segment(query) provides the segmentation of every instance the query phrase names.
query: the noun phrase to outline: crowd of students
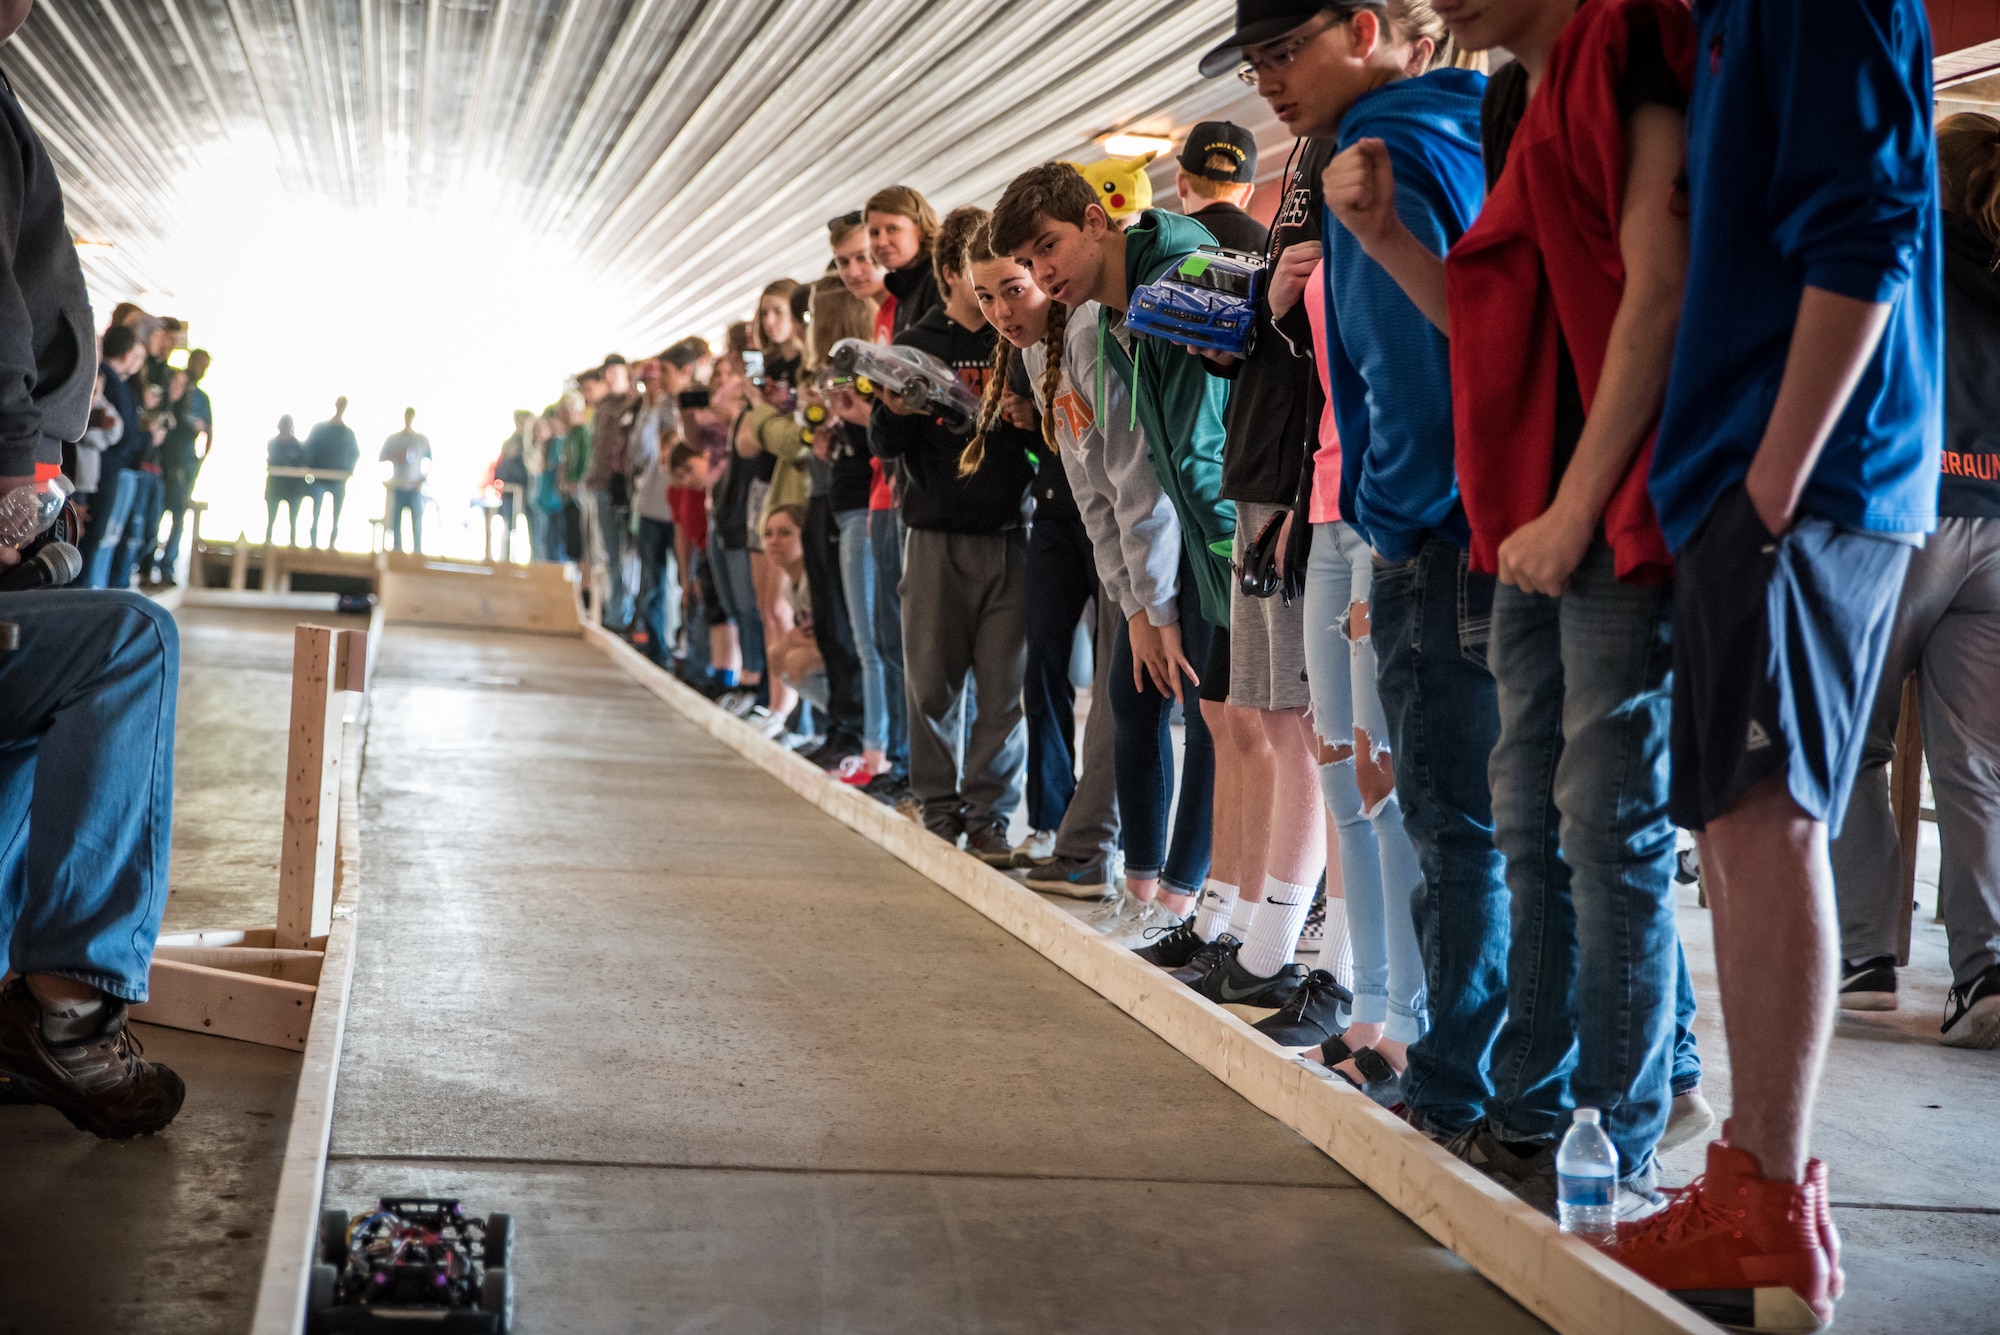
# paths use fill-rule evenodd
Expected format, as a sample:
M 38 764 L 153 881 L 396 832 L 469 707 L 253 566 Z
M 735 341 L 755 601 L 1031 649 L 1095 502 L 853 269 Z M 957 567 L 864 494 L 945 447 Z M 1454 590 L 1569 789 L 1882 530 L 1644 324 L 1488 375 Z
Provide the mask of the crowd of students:
M 1916 0 L 1755 1 L 1690 8 L 1676 0 L 1241 0 L 1237 31 L 1201 67 L 1242 76 L 1297 138 L 1267 231 L 1247 214 L 1257 146 L 1239 126 L 1197 125 L 1178 155 L 1180 214 L 1105 195 L 1066 162 L 1025 171 L 988 210 L 946 212 L 898 185 L 829 220 L 824 274 L 772 282 L 721 350 L 691 337 L 636 365 L 613 356 L 541 414 L 520 413 L 494 473 L 524 497 L 535 556 L 586 566 L 595 615 L 727 707 L 947 840 L 1051 893 L 1101 901 L 1089 922 L 1375 1098 L 1517 1193 L 1552 1211 L 1555 1143 L 1578 1106 L 1596 1108 L 1619 1155 L 1620 1258 L 1731 1320 L 1824 1323 L 1842 1283 L 1825 1170 L 1806 1143 L 1846 945 L 1847 1005 L 1893 1005 L 1897 852 L 1883 777 L 1904 676 L 1919 673 L 1944 847 L 1942 898 L 1955 978 L 1943 1041 L 1990 1048 L 2000 1037 L 2000 863 L 1993 857 L 2000 726 L 1978 687 L 2000 633 L 1996 385 L 2000 387 L 2000 121 L 1958 115 L 1933 132 L 1927 19 Z M 1663 1194 L 1656 1155 L 1711 1131 L 1673 892 L 1677 827 L 1693 832 L 1714 918 L 1735 1108 L 1698 1184 Z M 1230 358 L 1130 328 L 1131 294 L 1217 241 L 1265 259 L 1250 350 Z M 831 364 L 843 338 L 918 348 L 953 369 L 982 405 L 970 430 Z M 1091 704 L 1079 738 L 1071 661 L 1079 632 L 1094 644 Z
M 178 559 L 196 478 L 213 444 L 213 411 L 201 383 L 212 362 L 207 350 L 196 349 L 179 358 L 175 350 L 185 347 L 185 330 L 179 319 L 153 316 L 130 302 L 118 304 L 99 340 L 98 370 L 86 429 L 80 441 L 64 447 L 64 471 L 74 486 L 74 500 L 86 524 L 78 547 L 84 567 L 75 583 L 86 588 L 123 588 L 176 583 Z

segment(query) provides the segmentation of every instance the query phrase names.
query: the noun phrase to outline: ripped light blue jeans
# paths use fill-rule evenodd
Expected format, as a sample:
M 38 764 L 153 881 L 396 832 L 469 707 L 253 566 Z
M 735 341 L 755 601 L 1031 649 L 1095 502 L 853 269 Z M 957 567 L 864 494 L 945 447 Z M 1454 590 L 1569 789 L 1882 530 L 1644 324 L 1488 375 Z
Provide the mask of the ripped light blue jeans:
M 1336 826 L 1354 969 L 1354 1023 L 1384 1023 L 1386 1039 L 1408 1044 L 1421 1037 L 1428 1024 L 1423 962 L 1411 906 L 1411 895 L 1422 876 L 1395 793 L 1368 812 L 1358 784 L 1356 760 L 1351 757 L 1319 767 L 1320 785 Z M 1316 732 L 1326 745 L 1354 747 L 1357 726 L 1366 732 L 1376 755 L 1388 750 L 1388 727 L 1377 685 L 1377 659 L 1370 639 L 1350 640 L 1347 636 L 1349 607 L 1371 597 L 1372 557 L 1368 544 L 1345 522 L 1315 524 L 1305 590 L 1305 653 Z

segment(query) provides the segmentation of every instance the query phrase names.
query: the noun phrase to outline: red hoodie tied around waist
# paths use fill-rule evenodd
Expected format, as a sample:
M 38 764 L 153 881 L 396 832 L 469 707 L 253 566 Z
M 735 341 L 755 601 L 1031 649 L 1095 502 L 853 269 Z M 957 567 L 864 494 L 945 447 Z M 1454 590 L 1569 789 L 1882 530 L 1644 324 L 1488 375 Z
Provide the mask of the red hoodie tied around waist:
M 1667 61 L 1686 88 L 1692 79 L 1696 35 L 1683 0 L 1591 0 L 1579 9 L 1554 48 L 1548 69 L 1515 134 L 1504 172 L 1477 219 L 1447 257 L 1447 282 L 1458 479 L 1472 534 L 1471 565 L 1480 572 L 1495 573 L 1500 542 L 1545 511 L 1552 497 L 1559 335 L 1566 337 L 1586 412 L 1594 400 L 1625 282 L 1618 236 L 1628 165 L 1628 147 L 1618 95 L 1634 30 L 1656 26 Z M 1602 522 L 1620 580 L 1653 584 L 1671 577 L 1673 563 L 1646 490 L 1653 443 L 1650 433 L 1606 507 Z

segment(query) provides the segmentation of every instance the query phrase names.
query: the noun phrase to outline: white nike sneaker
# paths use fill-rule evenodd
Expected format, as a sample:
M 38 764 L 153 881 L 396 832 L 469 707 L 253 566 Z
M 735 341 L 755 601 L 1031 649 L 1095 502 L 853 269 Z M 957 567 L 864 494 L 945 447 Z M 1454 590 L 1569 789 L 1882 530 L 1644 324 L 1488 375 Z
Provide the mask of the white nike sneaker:
M 1106 934 L 1116 943 L 1128 949 L 1138 949 L 1149 944 L 1174 928 L 1181 921 L 1157 901 L 1142 901 L 1139 912 Z

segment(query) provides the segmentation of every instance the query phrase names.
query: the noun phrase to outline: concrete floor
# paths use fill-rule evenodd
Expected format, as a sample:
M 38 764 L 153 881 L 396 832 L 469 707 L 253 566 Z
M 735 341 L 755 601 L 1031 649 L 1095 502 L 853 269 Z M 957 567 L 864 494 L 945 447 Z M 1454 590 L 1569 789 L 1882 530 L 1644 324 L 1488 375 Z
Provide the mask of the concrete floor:
M 183 1111 L 166 1133 L 130 1142 L 105 1142 L 77 1132 L 57 1114 L 44 1108 L 0 1107 L 0 1335 L 187 1335 L 242 1331 L 249 1323 L 299 1064 L 297 1054 L 219 1038 L 135 1024 L 148 1056 L 179 1071 L 190 1090 Z M 270 922 L 275 903 L 291 666 L 291 634 L 302 614 L 202 608 L 178 612 L 183 658 L 177 725 L 174 847 L 166 921 L 169 928 L 257 925 Z
M 1925 822 L 1921 831 L 1917 914 L 1913 925 L 1911 966 L 1900 972 L 1901 1010 L 1876 1016 L 1842 1013 L 1816 1110 L 1813 1147 L 1827 1161 L 1848 1282 L 1837 1320 L 1841 1335 L 2000 1332 L 2000 1119 L 2000 1052 L 1945 1049 L 1937 1040 L 1950 980 L 1943 929 L 1936 921 L 1937 826 Z M 1700 1000 L 1697 1029 L 1704 1050 L 1704 1093 L 1726 1117 L 1732 1089 L 1715 982 L 1711 919 L 1689 886 L 1682 895 L 1681 932 Z M 1688 1145 L 1666 1159 L 1666 1181 L 1680 1182 L 1702 1171 L 1703 1149 Z
M 418 1190 L 461 1195 L 471 1209 L 514 1211 L 524 1332 L 797 1331 L 1517 1331 L 1541 1327 L 1318 1152 L 1023 945 L 697 731 L 577 641 L 396 628 L 378 671 L 363 814 L 368 887 L 328 1180 L 328 1200 L 356 1208 L 377 1194 Z

